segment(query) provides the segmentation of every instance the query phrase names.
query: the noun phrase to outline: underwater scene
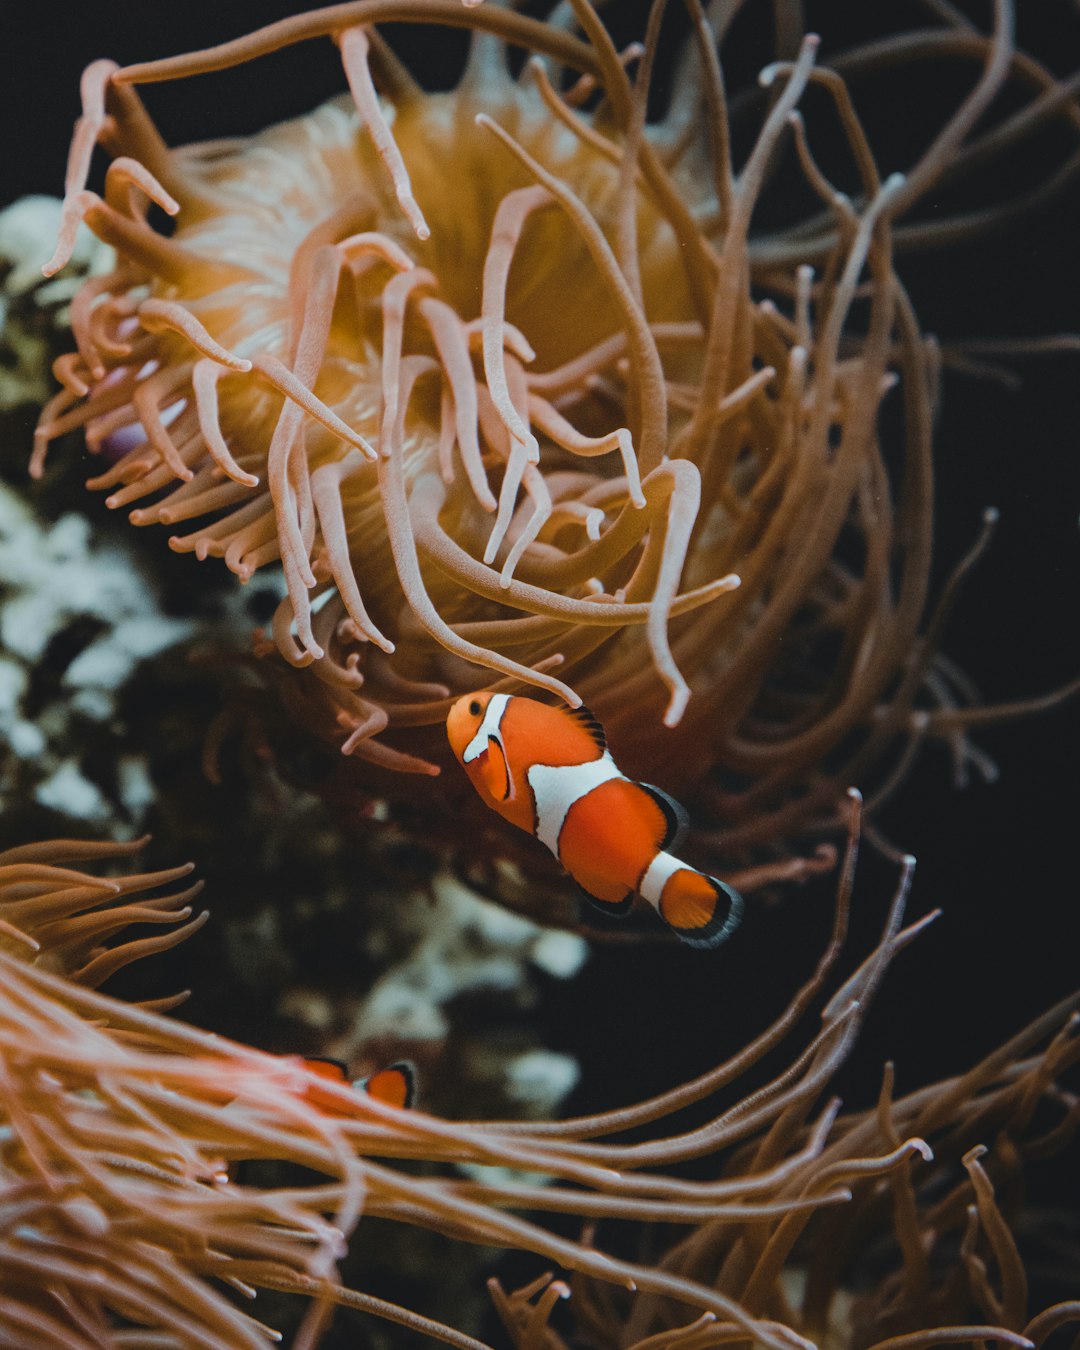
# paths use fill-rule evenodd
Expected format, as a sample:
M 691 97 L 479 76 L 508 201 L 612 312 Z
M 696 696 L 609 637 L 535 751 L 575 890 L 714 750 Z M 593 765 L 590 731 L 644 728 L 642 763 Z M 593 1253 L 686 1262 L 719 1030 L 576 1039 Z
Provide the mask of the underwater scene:
M 1080 928 L 1077 917 L 1080 324 L 1080 7 L 1063 0 L 376 0 L 47 6 L 9 0 L 0 161 L 0 1350 L 394 1350 L 440 1344 L 471 1350 L 898 1350 L 1065 1350 L 1080 1343 Z

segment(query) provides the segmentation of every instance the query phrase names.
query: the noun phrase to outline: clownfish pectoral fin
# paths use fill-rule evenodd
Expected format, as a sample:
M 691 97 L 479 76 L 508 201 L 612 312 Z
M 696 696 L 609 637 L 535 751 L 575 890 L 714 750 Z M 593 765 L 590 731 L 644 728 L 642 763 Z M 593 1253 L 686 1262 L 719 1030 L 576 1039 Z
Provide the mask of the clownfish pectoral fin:
M 595 716 L 583 703 L 576 709 L 564 709 L 565 713 L 574 718 L 589 735 L 600 753 L 606 752 L 607 746 L 606 736 L 602 726 Z
M 415 1097 L 416 1077 L 414 1067 L 406 1061 L 400 1061 L 378 1071 L 364 1079 L 358 1080 L 354 1085 L 357 1089 L 366 1093 L 382 1103 L 404 1109 L 412 1107 Z
M 499 740 L 493 736 L 489 736 L 486 751 L 481 761 L 481 773 L 487 790 L 495 800 L 506 801 L 512 794 L 512 780 L 504 749 Z
M 744 904 L 741 894 L 723 882 L 689 868 L 681 867 L 671 873 L 664 884 L 656 906 L 661 917 L 681 941 L 693 947 L 708 949 L 721 945 L 734 931 L 741 920 Z
M 610 917 L 617 918 L 623 918 L 629 913 L 634 901 L 634 892 L 629 891 L 620 899 L 612 900 L 595 895 L 579 883 L 576 883 L 579 892 L 592 908 Z
M 637 785 L 650 796 L 662 812 L 665 822 L 665 833 L 658 846 L 665 851 L 676 848 L 689 827 L 689 815 L 682 805 L 661 789 L 645 782 Z

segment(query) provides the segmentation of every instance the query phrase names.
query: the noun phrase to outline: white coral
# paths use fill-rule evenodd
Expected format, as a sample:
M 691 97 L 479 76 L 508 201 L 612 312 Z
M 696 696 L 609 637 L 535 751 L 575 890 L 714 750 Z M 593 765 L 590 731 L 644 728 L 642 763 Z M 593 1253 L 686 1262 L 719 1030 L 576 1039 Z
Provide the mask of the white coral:
M 413 897 L 419 930 L 418 940 L 406 959 L 398 961 L 375 985 L 354 1015 L 349 1048 L 371 1041 L 441 1040 L 447 1033 L 448 1024 L 444 1009 L 451 1001 L 468 994 L 493 993 L 517 999 L 529 998 L 528 966 L 538 966 L 548 973 L 573 974 L 585 960 L 588 945 L 578 935 L 548 930 L 477 895 L 453 875 L 443 871 L 432 882 L 433 903 L 425 896 Z M 551 961 L 553 940 L 560 954 L 553 972 Z
M 50 524 L 40 519 L 11 489 L 0 483 L 0 735 L 10 751 L 0 772 L 0 800 L 10 807 L 28 798 L 75 821 L 102 823 L 112 817 L 116 808 L 100 785 L 88 778 L 81 762 L 76 717 L 104 724 L 115 714 L 117 690 L 131 677 L 140 661 L 157 655 L 191 635 L 194 624 L 162 615 L 154 590 L 128 549 L 117 543 L 94 543 L 86 520 L 71 513 Z M 101 625 L 101 632 L 62 670 L 62 691 L 55 680 L 43 696 L 40 667 L 51 643 L 76 623 L 89 619 Z M 120 777 L 119 796 L 132 824 L 136 825 L 150 804 L 145 766 L 129 755 Z M 37 679 L 37 703 L 32 718 L 27 711 Z
M 58 198 L 29 195 L 0 212 L 0 409 L 44 402 L 50 391 L 48 372 L 54 345 L 67 328 L 68 303 L 88 275 L 100 273 L 111 268 L 114 252 L 84 228 L 79 231 L 71 264 L 59 276 L 47 281 L 40 270 L 50 255 L 59 230 L 62 204 Z

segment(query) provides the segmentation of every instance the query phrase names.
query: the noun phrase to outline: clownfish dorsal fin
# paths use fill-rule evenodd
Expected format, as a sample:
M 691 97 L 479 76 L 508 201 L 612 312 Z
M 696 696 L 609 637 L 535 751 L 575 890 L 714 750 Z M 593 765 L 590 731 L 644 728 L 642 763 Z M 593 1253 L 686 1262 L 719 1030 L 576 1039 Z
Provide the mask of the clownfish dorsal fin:
M 683 806 L 660 788 L 645 782 L 637 785 L 649 795 L 661 810 L 665 821 L 665 832 L 659 843 L 659 848 L 666 851 L 677 847 L 689 826 L 689 815 Z
M 382 1103 L 405 1109 L 412 1108 L 415 1099 L 416 1075 L 413 1065 L 406 1061 L 399 1061 L 356 1082 L 354 1086 Z
M 304 1066 L 308 1071 L 328 1080 L 344 1084 L 348 1083 L 348 1069 L 345 1063 L 335 1058 L 319 1056 L 310 1056 L 303 1059 Z
M 567 714 L 575 719 L 589 734 L 598 750 L 602 753 L 607 750 L 606 736 L 602 725 L 588 707 L 583 704 L 575 709 L 566 708 Z
M 513 783 L 505 751 L 499 739 L 489 735 L 486 754 L 481 772 L 488 791 L 495 800 L 502 801 L 508 800 L 512 793 Z

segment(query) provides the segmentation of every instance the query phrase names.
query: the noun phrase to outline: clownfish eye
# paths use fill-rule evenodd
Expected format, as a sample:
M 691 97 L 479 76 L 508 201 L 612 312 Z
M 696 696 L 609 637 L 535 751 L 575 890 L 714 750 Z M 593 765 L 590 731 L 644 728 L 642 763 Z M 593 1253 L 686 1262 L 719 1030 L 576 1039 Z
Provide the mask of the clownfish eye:
M 474 699 L 470 702 L 468 710 L 471 715 L 478 716 L 482 712 L 480 701 L 476 699 Z

